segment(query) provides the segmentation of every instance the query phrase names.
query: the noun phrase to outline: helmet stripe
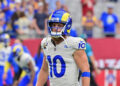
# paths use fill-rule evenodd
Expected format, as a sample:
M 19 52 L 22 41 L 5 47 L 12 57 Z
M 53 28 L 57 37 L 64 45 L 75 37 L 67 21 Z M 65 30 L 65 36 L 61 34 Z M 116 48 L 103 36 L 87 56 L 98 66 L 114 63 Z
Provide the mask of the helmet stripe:
M 13 52 L 14 52 L 18 49 L 16 48 L 22 48 L 20 46 L 16 46 L 13 48 Z
M 68 19 L 70 15 L 69 13 L 64 13 L 66 14 L 63 14 L 61 21 L 63 21 L 67 22 Z
M 49 20 L 51 20 L 53 13 L 52 13 L 49 18 Z
M 22 55 L 23 51 L 23 49 L 21 45 L 18 45 L 14 46 L 14 47 L 12 51 L 12 52 L 16 52 L 19 48 L 20 50 L 20 51 L 18 55 Z

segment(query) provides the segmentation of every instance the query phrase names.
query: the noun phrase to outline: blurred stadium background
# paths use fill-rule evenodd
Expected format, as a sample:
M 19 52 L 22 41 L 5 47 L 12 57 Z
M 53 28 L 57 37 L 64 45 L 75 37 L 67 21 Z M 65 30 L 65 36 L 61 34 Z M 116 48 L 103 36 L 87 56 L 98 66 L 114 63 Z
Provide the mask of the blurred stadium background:
M 48 34 L 47 29 L 47 25 L 46 27 L 48 17 L 51 12 L 56 9 L 64 9 L 72 14 L 73 22 L 72 30 L 70 35 L 74 36 L 76 37 L 81 35 L 79 34 L 85 33 L 84 31 L 85 27 L 89 27 L 85 23 L 83 26 L 83 22 L 87 22 L 86 20 L 87 20 L 86 14 L 83 14 L 83 10 L 92 11 L 92 17 L 95 16 L 95 20 L 91 18 L 90 24 L 92 21 L 92 25 L 90 25 L 90 31 L 93 31 L 91 36 L 90 37 L 88 33 L 88 41 L 91 45 L 95 56 L 97 67 L 101 70 L 100 74 L 93 73 L 98 86 L 120 86 L 120 21 L 120 6 L 120 0 L 87 0 L 85 1 L 89 1 L 88 9 L 87 6 L 83 8 L 84 2 L 85 0 L 0 0 L 0 34 L 7 33 L 10 35 L 11 42 L 10 43 L 11 47 L 14 43 L 15 38 L 21 38 L 23 41 L 23 45 L 27 46 L 33 58 L 36 54 L 39 48 L 40 43 L 43 37 L 47 36 Z M 117 18 L 117 20 L 114 20 L 114 18 L 108 18 L 108 25 L 112 24 L 115 30 L 115 31 L 109 33 L 110 37 L 106 36 L 105 27 L 104 28 L 105 23 L 101 18 L 103 12 L 107 13 L 109 8 L 112 8 L 113 12 L 113 13 Z M 106 16 L 107 17 L 110 15 Z M 84 18 L 85 17 L 86 21 Z

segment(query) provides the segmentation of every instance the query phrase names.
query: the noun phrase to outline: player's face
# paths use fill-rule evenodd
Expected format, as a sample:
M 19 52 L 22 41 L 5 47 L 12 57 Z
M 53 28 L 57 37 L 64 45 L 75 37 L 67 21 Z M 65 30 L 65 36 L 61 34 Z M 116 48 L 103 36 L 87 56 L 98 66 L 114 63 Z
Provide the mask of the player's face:
M 53 29 L 52 27 L 52 32 L 61 32 L 61 31 L 64 26 L 64 24 L 60 23 L 53 23 L 52 25 Z

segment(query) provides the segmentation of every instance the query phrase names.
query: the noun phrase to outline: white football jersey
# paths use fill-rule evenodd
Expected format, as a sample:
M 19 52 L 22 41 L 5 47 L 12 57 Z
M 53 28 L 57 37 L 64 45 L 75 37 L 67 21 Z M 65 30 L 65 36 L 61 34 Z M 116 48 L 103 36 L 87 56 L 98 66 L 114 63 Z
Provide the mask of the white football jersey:
M 68 36 L 64 41 L 59 44 L 55 46 L 54 45 L 51 41 L 51 37 L 44 38 L 41 43 L 41 45 L 43 49 L 45 55 L 47 59 L 47 61 L 49 68 L 50 84 L 50 86 L 79 86 L 78 77 L 79 72 L 79 68 L 77 66 L 73 57 L 73 53 L 78 49 L 86 49 L 85 42 L 84 40 L 79 37 L 79 38 L 72 37 Z
M 4 47 L 0 48 L 0 64 L 1 66 L 5 66 L 5 62 L 8 61 L 8 58 L 11 52 L 11 47 L 9 45 L 8 47 Z
M 27 53 L 23 53 L 21 57 L 19 58 L 21 59 L 15 58 L 14 58 L 16 63 L 25 71 L 26 71 L 27 74 L 30 74 L 31 72 L 28 66 L 28 63 L 31 61 L 34 67 L 34 71 L 35 69 L 35 63 L 32 57 L 30 57 L 32 56 Z

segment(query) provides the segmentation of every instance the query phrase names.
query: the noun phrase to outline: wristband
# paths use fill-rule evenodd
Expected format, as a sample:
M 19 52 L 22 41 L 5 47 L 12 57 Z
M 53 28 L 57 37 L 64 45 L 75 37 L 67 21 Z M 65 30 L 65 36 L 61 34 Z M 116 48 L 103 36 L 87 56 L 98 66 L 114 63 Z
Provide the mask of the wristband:
M 89 77 L 90 79 L 90 72 L 83 72 L 82 75 L 82 77 Z

